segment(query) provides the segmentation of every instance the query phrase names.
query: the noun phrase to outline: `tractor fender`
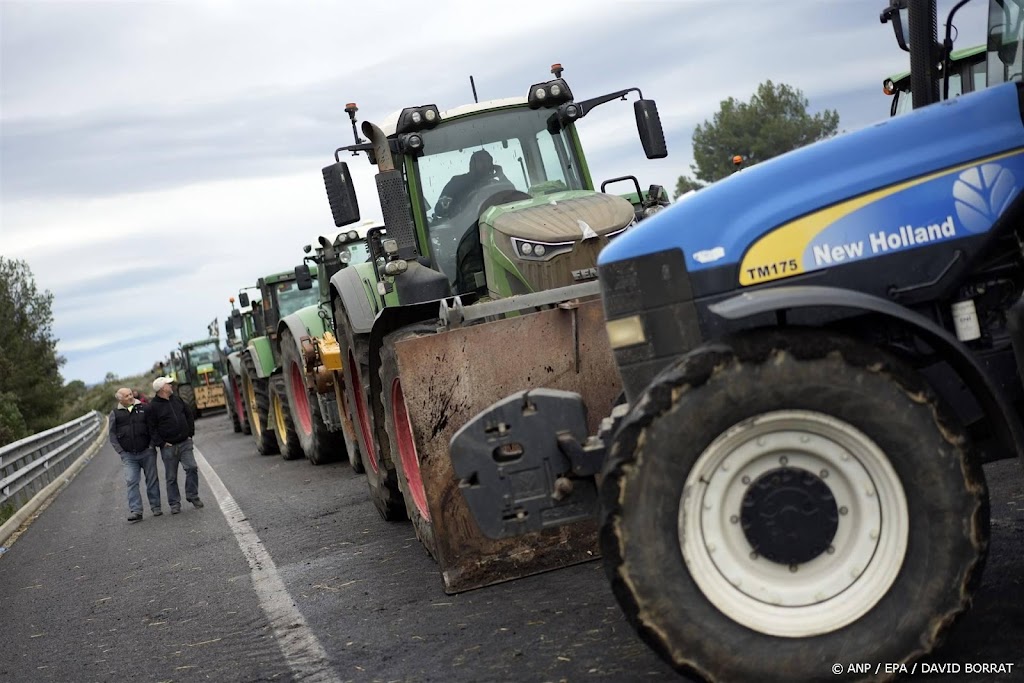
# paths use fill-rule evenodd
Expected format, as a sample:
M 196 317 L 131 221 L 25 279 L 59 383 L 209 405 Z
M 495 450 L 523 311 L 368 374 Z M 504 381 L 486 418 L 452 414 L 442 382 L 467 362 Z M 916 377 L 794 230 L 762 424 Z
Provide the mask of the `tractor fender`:
M 332 314 L 334 309 L 334 301 L 340 298 L 348 315 L 350 327 L 355 334 L 366 334 L 370 332 L 374 325 L 375 316 L 357 268 L 348 267 L 339 270 L 331 279 Z
M 227 359 L 229 364 L 230 374 L 232 377 L 236 377 L 240 376 L 242 371 L 241 364 L 241 351 L 235 351 L 228 355 Z
M 941 354 L 963 381 L 987 415 L 999 440 L 1009 452 L 1024 462 L 1024 430 L 1010 402 L 966 347 L 953 335 L 930 319 L 912 310 L 888 300 L 861 292 L 834 287 L 818 286 L 779 286 L 742 293 L 711 305 L 707 308 L 712 314 L 726 320 L 734 321 L 762 314 L 809 307 L 830 308 L 838 307 L 880 314 L 905 324 Z
M 257 376 L 262 379 L 270 376 L 274 369 L 274 362 L 269 337 L 265 336 L 261 336 L 250 340 L 246 350 L 253 360 Z
M 304 336 L 322 337 L 326 328 L 319 314 L 320 305 L 313 305 L 299 310 L 287 316 L 278 323 L 278 339 L 282 338 L 284 332 L 288 331 L 297 344 Z

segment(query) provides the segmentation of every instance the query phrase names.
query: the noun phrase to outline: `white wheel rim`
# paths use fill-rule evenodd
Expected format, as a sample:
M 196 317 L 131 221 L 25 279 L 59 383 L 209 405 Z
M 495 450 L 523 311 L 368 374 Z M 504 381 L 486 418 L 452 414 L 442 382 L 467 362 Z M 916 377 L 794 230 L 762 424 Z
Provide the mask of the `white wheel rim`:
M 755 631 L 779 637 L 806 637 L 832 632 L 857 620 L 877 604 L 893 584 L 903 564 L 909 532 L 908 508 L 901 481 L 884 453 L 867 435 L 845 422 L 815 411 L 787 410 L 762 414 L 737 424 L 716 438 L 700 455 L 686 480 L 679 510 L 678 528 L 682 553 L 690 573 L 705 597 L 729 618 Z M 738 521 L 744 496 L 761 475 L 782 466 L 813 472 L 831 491 L 840 514 L 830 549 L 805 563 L 790 566 L 752 555 L 754 549 Z

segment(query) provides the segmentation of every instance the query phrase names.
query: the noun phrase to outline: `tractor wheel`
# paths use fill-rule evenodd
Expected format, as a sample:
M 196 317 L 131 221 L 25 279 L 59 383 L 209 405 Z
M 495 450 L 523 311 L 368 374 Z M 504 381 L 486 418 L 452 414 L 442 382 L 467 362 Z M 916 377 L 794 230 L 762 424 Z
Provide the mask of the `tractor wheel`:
M 304 364 L 297 344 L 290 333 L 284 332 L 281 338 L 281 350 L 284 381 L 288 403 L 300 444 L 305 455 L 314 466 L 339 460 L 345 457 L 345 442 L 340 432 L 331 432 L 323 421 L 319 403 L 315 393 L 308 390 L 305 383 Z
M 407 515 L 413 523 L 416 535 L 433 559 L 437 560 L 437 552 L 426 494 L 421 474 L 416 445 L 416 441 L 408 414 L 400 380 L 395 346 L 400 340 L 436 334 L 435 325 L 418 324 L 405 327 L 386 336 L 382 344 L 380 375 L 382 389 L 381 398 L 390 454 L 397 470 L 399 487 L 404 499 Z
M 274 436 L 281 456 L 286 460 L 293 460 L 303 457 L 303 453 L 289 408 L 287 400 L 286 387 L 281 377 L 277 376 L 271 378 L 269 385 L 270 389 L 270 413 Z
M 254 363 L 248 354 L 244 354 L 242 366 L 243 392 L 252 435 L 258 452 L 262 455 L 270 455 L 278 453 L 278 448 L 269 419 L 270 400 L 268 383 L 268 379 L 261 379 L 257 376 Z
M 709 680 L 850 680 L 851 675 L 830 673 L 836 661 L 906 663 L 931 651 L 970 602 L 981 575 L 988 548 L 988 496 L 984 476 L 964 430 L 921 376 L 888 354 L 843 336 L 806 332 L 768 332 L 732 339 L 701 354 L 694 351 L 655 378 L 614 437 L 601 488 L 603 510 L 601 545 L 605 566 L 620 605 L 642 638 L 679 672 Z
M 365 338 L 356 336 L 351 330 L 344 307 L 339 299 L 335 304 L 335 324 L 343 358 L 346 402 L 351 412 L 350 416 L 368 482 L 370 497 L 378 511 L 385 520 L 396 521 L 406 519 L 404 502 L 397 483 L 398 476 L 393 464 L 382 456 L 382 445 L 375 437 L 374 415 L 371 406 L 369 392 L 368 343 Z
M 365 467 L 351 417 L 352 413 L 349 406 L 349 397 L 346 387 L 344 373 L 340 372 L 333 372 L 335 397 L 343 427 L 341 432 L 350 466 L 357 474 L 365 474 Z
M 198 418 L 199 412 L 197 408 L 194 388 L 191 384 L 186 383 L 182 384 L 178 384 L 176 388 L 179 396 L 184 402 L 192 413 L 193 418 Z
M 236 404 L 234 399 L 235 391 L 232 385 L 233 381 L 227 377 L 223 383 L 226 400 L 226 411 L 234 432 L 239 433 L 242 431 L 240 419 L 237 411 Z
M 235 409 L 239 419 L 242 433 L 248 435 L 252 433 L 248 415 L 249 411 L 246 400 L 242 376 L 240 375 L 232 378 L 233 393 Z

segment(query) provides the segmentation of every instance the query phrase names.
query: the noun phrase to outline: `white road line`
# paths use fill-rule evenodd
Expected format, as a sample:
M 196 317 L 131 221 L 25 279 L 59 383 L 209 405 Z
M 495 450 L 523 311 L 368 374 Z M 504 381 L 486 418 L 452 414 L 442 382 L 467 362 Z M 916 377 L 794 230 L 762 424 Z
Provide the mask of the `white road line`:
M 236 502 L 227 490 L 222 481 L 198 449 L 194 448 L 196 461 L 251 568 L 251 578 L 261 606 L 269 621 L 282 654 L 298 680 L 311 683 L 335 683 L 339 681 L 330 666 L 328 657 L 286 589 L 268 552 Z

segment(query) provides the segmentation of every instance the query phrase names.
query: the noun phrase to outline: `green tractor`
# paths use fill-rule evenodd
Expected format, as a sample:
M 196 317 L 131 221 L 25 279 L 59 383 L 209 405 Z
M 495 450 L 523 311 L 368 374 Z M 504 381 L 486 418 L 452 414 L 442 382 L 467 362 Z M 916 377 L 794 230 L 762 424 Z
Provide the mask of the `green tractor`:
M 306 457 L 315 465 L 347 457 L 352 468 L 358 473 L 365 471 L 356 445 L 352 440 L 355 432 L 351 424 L 345 424 L 350 414 L 346 404 L 340 346 L 334 336 L 333 312 L 331 302 L 330 278 L 341 270 L 368 261 L 369 252 L 365 237 L 367 228 L 381 224 L 367 221 L 353 229 L 342 231 L 333 236 L 321 236 L 315 249 L 309 244 L 303 248 L 308 255 L 296 270 L 300 282 L 308 281 L 312 273 L 309 262 L 323 275 L 317 279 L 319 302 L 283 318 L 279 324 L 279 335 L 284 378 L 289 408 L 298 438 Z
M 948 81 L 948 96 L 953 97 L 983 89 L 987 84 L 986 57 L 986 45 L 981 45 L 950 52 L 949 56 L 950 68 L 950 77 Z M 911 111 L 913 107 L 910 70 L 891 75 L 883 81 L 883 93 L 892 96 L 890 115 L 895 116 Z M 945 100 L 945 86 L 939 95 Z M 939 77 L 937 84 L 942 81 Z
M 241 354 L 242 395 L 252 434 L 260 455 L 280 454 L 286 459 L 302 458 L 302 451 L 290 416 L 283 377 L 281 373 L 281 353 L 278 327 L 281 320 L 298 310 L 316 304 L 316 292 L 309 283 L 298 283 L 294 270 L 270 275 L 259 279 L 256 286 L 260 293 L 260 300 L 252 303 L 253 332 Z M 244 308 L 250 305 L 248 293 L 243 291 L 240 295 L 240 304 Z
M 226 373 L 227 363 L 216 336 L 179 345 L 176 357 L 178 361 L 174 370 L 178 394 L 191 409 L 195 417 L 200 417 L 205 411 L 226 406 L 226 401 L 224 391 L 220 379 Z
M 228 414 L 235 432 L 251 434 L 251 429 L 242 389 L 242 353 L 255 332 L 252 310 L 241 310 L 235 307 L 235 297 L 229 297 L 232 308 L 231 314 L 225 322 L 225 328 L 228 347 L 231 351 L 227 356 L 227 372 L 222 379 L 228 410 Z
M 342 356 L 341 422 L 364 465 L 371 498 L 385 520 L 411 519 L 419 539 L 440 564 L 447 590 L 457 591 L 594 557 L 593 536 L 575 545 L 549 534 L 530 562 L 521 550 L 533 543 L 493 545 L 474 531 L 464 506 L 452 519 L 446 501 L 459 499 L 447 452 L 448 439 L 465 420 L 505 394 L 543 381 L 590 395 L 596 409 L 605 410 L 622 390 L 617 379 L 592 385 L 591 377 L 614 377 L 614 362 L 600 327 L 589 335 L 591 325 L 600 319 L 596 264 L 599 250 L 669 203 L 665 191 L 655 184 L 646 193 L 633 175 L 610 179 L 596 189 L 576 126 L 599 106 L 637 92 L 634 115 L 644 150 L 650 160 L 668 155 L 657 107 L 634 87 L 577 102 L 556 63 L 550 80 L 532 85 L 525 96 L 468 104 L 442 112 L 436 105 L 409 106 L 378 124 L 362 122 L 363 141 L 357 133 L 354 103 L 347 106 L 356 144 L 335 150 L 336 163 L 322 170 L 335 225 L 342 228 L 359 220 L 359 208 L 347 162 L 340 161 L 341 152 L 365 152 L 378 171 L 376 180 L 385 226 L 367 230 L 368 260 L 337 271 L 329 280 L 335 336 Z M 617 182 L 630 182 L 636 191 L 624 197 L 603 191 Z

